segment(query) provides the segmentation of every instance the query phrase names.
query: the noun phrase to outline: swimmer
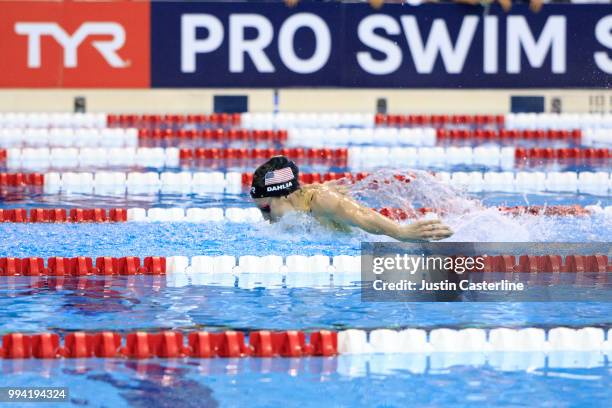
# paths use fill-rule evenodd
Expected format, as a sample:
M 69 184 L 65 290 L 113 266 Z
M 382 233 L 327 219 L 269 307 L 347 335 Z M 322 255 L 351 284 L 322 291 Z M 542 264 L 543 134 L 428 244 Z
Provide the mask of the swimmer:
M 450 237 L 453 233 L 449 227 L 437 220 L 416 221 L 410 224 L 400 224 L 386 217 L 371 209 L 361 205 L 332 183 L 317 183 L 300 186 L 298 179 L 299 170 L 295 163 L 283 156 L 275 156 L 262 165 L 258 167 L 254 173 L 250 194 L 266 220 L 276 222 L 284 215 L 290 212 L 304 212 L 310 214 L 323 224 L 348 232 L 353 225 L 367 232 L 378 235 L 386 235 L 403 242 L 420 242 L 434 240 L 439 240 Z

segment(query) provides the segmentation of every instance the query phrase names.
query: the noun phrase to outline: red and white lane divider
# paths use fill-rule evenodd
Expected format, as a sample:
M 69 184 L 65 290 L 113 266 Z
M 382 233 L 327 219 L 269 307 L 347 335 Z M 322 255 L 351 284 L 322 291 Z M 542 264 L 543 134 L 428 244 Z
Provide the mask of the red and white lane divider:
M 551 206 L 503 206 L 495 207 L 502 213 L 517 216 L 525 215 L 544 216 L 587 216 L 604 213 L 612 215 L 612 206 L 606 207 L 605 208 L 597 205 L 592 205 L 584 207 L 579 205 L 553 205 Z M 441 216 L 446 215 L 445 212 L 439 209 L 422 207 L 414 210 L 405 210 L 401 208 L 396 208 L 384 207 L 376 211 L 385 216 L 399 221 L 411 219 L 417 219 L 425 216 L 429 214 L 435 214 Z
M 249 163 L 253 166 L 275 155 L 283 154 L 300 160 L 303 165 L 308 163 L 325 165 L 346 166 L 348 150 L 344 148 L 332 149 L 305 149 L 301 148 L 291 149 L 256 148 L 252 149 L 230 148 L 204 148 L 186 149 L 153 147 L 153 148 L 38 148 L 9 149 L 6 152 L 6 163 L 8 168 L 25 169 L 68 168 L 118 166 L 130 167 L 134 166 L 163 168 L 184 166 L 195 160 L 197 165 L 223 164 L 236 165 Z
M 69 127 L 77 128 L 82 127 L 96 128 L 115 127 L 175 127 L 189 124 L 198 125 L 231 126 L 240 125 L 241 114 L 227 114 L 223 113 L 187 115 L 171 114 L 117 114 L 95 113 L 52 113 L 42 112 L 20 113 L 10 112 L 8 113 L 0 113 L 0 127 L 23 127 L 36 128 Z
M 420 127 L 425 126 L 467 128 L 498 128 L 519 129 L 575 129 L 598 128 L 612 128 L 612 114 L 517 114 L 495 115 L 479 114 L 467 115 L 463 114 L 457 115 L 390 114 L 330 113 L 282 113 L 248 113 L 242 114 L 241 122 L 244 127 L 251 128 L 302 128 L 323 127 L 327 128 L 340 127 L 366 127 L 381 126 L 404 127 Z
M 323 255 L 291 255 L 284 258 L 276 255 L 258 256 L 248 255 L 237 257 L 226 255 L 219 256 L 196 256 L 189 258 L 185 256 L 155 257 L 145 257 L 142 262 L 139 257 L 99 257 L 95 259 L 88 257 L 76 257 L 72 258 L 52 257 L 46 261 L 39 257 L 20 258 L 6 257 L 0 258 L 0 276 L 113 276 L 181 274 L 209 275 L 222 274 L 233 275 L 230 286 L 234 286 L 233 276 L 250 273 L 261 275 L 267 275 L 271 278 L 279 278 L 283 275 L 291 276 L 296 279 L 305 274 L 324 274 L 322 283 L 330 283 L 330 274 L 343 273 L 361 273 L 361 257 L 344 255 L 330 257 Z M 465 272 L 542 273 L 573 273 L 594 272 L 601 273 L 612 272 L 612 262 L 607 255 L 536 255 L 498 255 L 494 256 L 484 255 L 484 268 L 471 270 Z
M 363 127 L 382 126 L 423 126 L 432 125 L 438 127 L 450 126 L 465 127 L 493 127 L 513 129 L 537 129 L 608 128 L 612 128 L 612 114 L 573 114 L 569 113 L 555 114 L 517 114 L 495 115 L 480 114 L 466 115 L 393 115 L 350 113 L 300 113 L 282 112 L 280 113 L 246 113 L 239 115 L 216 114 L 208 115 L 108 115 L 108 125 L 120 125 L 124 127 L 138 125 L 161 125 L 170 127 L 186 123 L 195 124 L 233 125 L 241 123 L 244 127 L 251 128 L 328 127 L 359 126 Z
M 607 145 L 612 144 L 612 128 L 596 129 L 587 128 L 583 130 L 577 129 L 550 129 L 546 130 L 518 129 L 451 129 L 441 128 L 437 129 L 425 127 L 406 128 L 386 127 L 384 128 L 341 128 L 335 129 L 313 128 L 294 128 L 289 130 L 288 144 L 293 145 L 308 146 L 327 145 L 372 144 L 398 146 L 404 145 L 413 146 L 433 146 L 438 144 L 469 143 L 508 143 L 517 144 L 522 141 L 533 144 L 548 143 L 555 145 L 562 144 L 578 144 L 586 146 Z
M 143 208 L 114 208 L 107 210 L 103 208 L 74 208 L 70 209 L 58 208 L 35 208 L 27 210 L 23 208 L 13 209 L 0 209 L 0 222 L 31 223 L 60 223 L 64 222 L 79 223 L 124 222 L 189 222 L 194 223 L 217 222 L 248 223 L 255 223 L 263 221 L 260 210 L 251 206 L 250 208 L 151 208 L 147 210 Z
M 283 154 L 298 161 L 298 164 L 317 164 L 342 167 L 349 166 L 356 169 L 367 169 L 385 166 L 436 166 L 452 164 L 500 166 L 504 168 L 514 168 L 517 164 L 578 163 L 598 165 L 607 164 L 612 155 L 610 149 L 604 148 L 526 148 L 481 146 L 477 147 L 380 147 L 368 146 L 364 147 L 336 148 L 257 148 L 253 149 L 233 148 L 204 148 L 186 149 L 153 147 L 146 148 L 13 148 L 6 150 L 6 166 L 11 169 L 36 169 L 120 166 L 136 166 L 161 168 L 185 166 L 191 164 L 200 166 L 219 165 L 237 166 L 250 164 L 252 166 L 275 155 Z
M 103 147 L 107 148 L 116 147 L 138 147 L 139 135 L 137 129 L 81 128 L 53 128 L 49 129 L 43 128 L 0 128 L 0 147 L 5 148 L 44 147 Z
M 390 114 L 352 113 L 336 112 L 326 113 L 292 112 L 227 114 L 223 113 L 203 114 L 116 114 L 94 113 L 14 113 L 0 113 L 0 127 L 32 127 L 37 128 L 60 127 L 91 127 L 95 128 L 114 127 L 176 127 L 188 125 L 236 126 L 241 124 L 244 128 L 259 129 L 302 127 L 323 127 L 327 128 L 340 127 L 407 126 L 461 127 L 465 128 L 478 127 L 482 128 L 537 129 L 612 128 L 612 114 L 581 114 L 563 113 L 559 114 L 541 113 L 525 113 L 500 115 L 480 114 L 467 115 L 463 114 L 455 115 Z
M 386 145 L 390 147 L 405 146 L 413 146 L 417 147 L 454 144 L 497 143 L 518 145 L 522 142 L 529 144 L 568 145 L 603 146 L 612 144 L 612 129 L 581 129 L 515 130 L 501 129 L 497 130 L 487 129 L 454 129 L 419 127 L 415 128 L 297 128 L 286 130 L 209 129 L 200 130 L 190 129 L 139 129 L 139 139 L 147 143 L 156 142 L 168 144 L 173 143 L 178 144 L 185 141 L 218 142 L 226 142 L 243 141 L 257 143 L 285 143 L 289 146 L 309 147 L 326 146 L 344 146 L 364 144 Z
M 65 222 L 76 223 L 128 222 L 188 222 L 195 223 L 218 222 L 245 223 L 255 223 L 263 221 L 260 211 L 255 208 L 211 208 L 152 208 L 148 209 L 140 208 L 113 208 L 109 209 L 99 208 L 29 208 L 0 209 L 0 222 L 29 223 L 61 223 Z M 494 207 L 505 214 L 518 216 L 522 215 L 545 216 L 589 216 L 597 214 L 606 214 L 612 216 L 612 206 L 604 207 L 593 205 L 584 207 L 577 205 L 571 206 L 532 206 Z M 413 210 L 385 207 L 376 211 L 383 215 L 399 221 L 416 219 L 428 216 L 432 214 L 444 216 L 446 212 L 432 208 L 420 208 Z
M 611 155 L 610 150 L 605 148 L 562 148 L 558 149 L 548 148 L 535 148 L 529 149 L 510 147 L 495 147 L 489 146 L 469 147 L 392 147 L 352 147 L 348 149 L 348 166 L 361 169 L 385 166 L 416 166 L 473 164 L 478 165 L 499 166 L 512 169 L 517 163 L 525 163 L 536 164 L 554 162 L 564 162 L 589 161 L 607 164 Z
M 546 143 L 555 145 L 564 144 L 586 145 L 590 146 L 596 144 L 612 144 L 612 129 L 550 129 L 546 130 L 470 129 L 454 129 L 422 127 L 410 128 L 384 127 L 386 128 L 339 128 L 335 129 L 315 128 L 297 128 L 289 129 L 288 143 L 292 146 L 315 146 L 326 145 L 345 146 L 353 144 L 370 144 L 396 146 L 434 146 L 438 144 L 469 143 L 493 143 L 516 144 L 522 141 L 532 144 Z
M 200 130 L 144 129 L 139 130 L 140 139 L 162 140 L 167 139 L 217 141 L 229 142 L 238 141 L 288 143 L 289 146 L 314 147 L 323 145 L 342 146 L 366 144 L 397 146 L 434 146 L 438 144 L 450 144 L 458 142 L 483 143 L 516 143 L 523 141 L 532 143 L 571 144 L 590 146 L 612 144 L 612 129 L 549 129 L 545 130 L 489 129 L 453 129 L 425 127 L 405 128 L 356 128 L 293 128 L 286 130 L 209 129 Z
M 287 143 L 291 146 L 310 147 L 335 145 L 341 146 L 368 144 L 395 146 L 432 146 L 458 142 L 483 143 L 510 142 L 515 144 L 521 141 L 533 143 L 545 142 L 555 144 L 562 142 L 587 145 L 612 143 L 612 129 L 556 130 L 461 129 L 407 128 L 340 128 L 336 129 L 314 128 L 283 130 L 216 129 L 128 128 L 0 128 L 0 148 L 54 147 L 138 147 L 139 141 L 145 143 L 180 143 L 185 141 L 208 143 L 216 142 L 229 143 L 239 141 L 254 143 Z
M 252 173 L 222 172 L 105 172 L 94 173 L 85 172 L 47 173 L 0 173 L 0 187 L 44 186 L 44 190 L 49 193 L 56 193 L 61 191 L 85 193 L 102 192 L 106 194 L 145 193 L 163 192 L 176 193 L 237 192 L 242 191 L 243 186 L 249 186 L 252 181 Z M 606 194 L 612 185 L 612 180 L 609 172 L 535 172 L 436 172 L 435 175 L 440 181 L 449 183 L 472 192 L 500 191 L 505 192 L 576 192 L 598 194 Z M 301 183 L 306 184 L 345 179 L 347 183 L 364 180 L 369 183 L 369 188 L 376 189 L 385 184 L 400 182 L 410 183 L 416 176 L 408 174 L 397 174 L 391 179 L 381 179 L 369 176 L 367 172 L 353 173 L 329 173 L 302 173 L 299 177 Z
M 110 279 L 116 276 L 132 277 L 139 275 L 151 275 L 164 280 L 167 287 L 201 286 L 237 287 L 242 289 L 265 288 L 273 289 L 284 288 L 305 288 L 358 287 L 361 280 L 361 256 L 338 255 L 331 258 L 324 255 L 292 255 L 285 257 L 270 255 L 259 257 L 250 255 L 237 257 L 226 255 L 216 256 L 193 256 L 147 257 L 142 261 L 136 257 L 100 257 L 96 259 L 85 257 L 68 258 L 56 257 L 49 258 L 46 263 L 42 258 L 0 258 L 0 280 L 9 284 L 17 277 L 36 279 L 51 277 L 58 279 L 73 277 L 85 279 L 89 276 L 102 276 Z M 583 280 L 585 272 L 596 273 L 597 280 L 606 282 L 606 273 L 612 272 L 612 266 L 606 255 L 569 255 L 564 258 L 558 255 L 528 256 L 501 255 L 497 256 L 485 256 L 484 269 L 463 272 L 470 274 L 476 272 L 514 274 L 525 274 L 532 283 L 544 278 L 546 285 L 562 281 L 561 274 L 569 273 L 576 281 Z M 51 283 L 56 287 L 63 287 L 65 280 Z M 160 280 L 153 284 L 164 284 Z
M 517 164 L 536 164 L 556 162 L 570 162 L 574 163 L 578 161 L 607 164 L 611 155 L 610 149 L 604 148 L 529 148 L 480 146 L 478 147 L 423 147 L 419 148 L 411 147 L 352 147 L 348 149 L 348 165 L 352 168 L 365 169 L 386 166 L 421 166 L 444 165 L 479 165 L 500 166 L 504 168 L 513 168 Z
M 612 328 L 607 333 L 603 328 L 587 327 L 576 329 L 564 327 L 558 327 L 547 330 L 539 328 L 524 328 L 520 329 L 498 328 L 489 329 L 469 328 L 459 330 L 443 328 L 428 331 L 412 328 L 400 330 L 379 329 L 368 332 L 355 329 L 340 331 L 319 330 L 306 333 L 298 330 L 280 331 L 261 330 L 248 332 L 236 331 L 209 332 L 201 331 L 183 333 L 178 331 L 144 332 L 134 332 L 123 335 L 112 331 L 67 333 L 62 340 L 57 333 L 39 333 L 35 334 L 9 333 L 3 335 L 0 357 L 6 359 L 107 358 L 127 358 L 136 359 L 159 358 L 206 358 L 283 357 L 334 356 L 340 354 L 406 353 L 432 354 L 453 352 L 458 353 L 535 352 L 550 354 L 554 361 L 555 352 L 609 352 L 612 348 Z

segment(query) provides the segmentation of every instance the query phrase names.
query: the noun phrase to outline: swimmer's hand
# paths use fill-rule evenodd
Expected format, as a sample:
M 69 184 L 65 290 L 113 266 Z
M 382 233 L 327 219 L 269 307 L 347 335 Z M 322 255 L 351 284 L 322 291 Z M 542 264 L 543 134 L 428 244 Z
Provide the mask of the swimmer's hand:
M 439 220 L 426 220 L 422 221 L 416 221 L 408 225 L 400 225 L 397 235 L 393 237 L 401 241 L 413 242 L 418 241 L 434 241 L 444 239 L 450 237 L 453 233 L 450 228 Z

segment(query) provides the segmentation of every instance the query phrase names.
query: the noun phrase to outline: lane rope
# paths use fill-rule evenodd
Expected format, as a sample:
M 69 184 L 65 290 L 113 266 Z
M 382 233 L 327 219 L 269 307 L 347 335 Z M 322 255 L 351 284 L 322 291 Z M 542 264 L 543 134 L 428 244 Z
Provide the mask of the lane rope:
M 223 164 L 235 166 L 250 164 L 254 166 L 258 162 L 276 155 L 284 155 L 299 162 L 298 164 L 316 164 L 340 167 L 369 168 L 384 165 L 405 166 L 447 164 L 483 165 L 512 167 L 523 164 L 535 165 L 545 163 L 590 164 L 595 165 L 608 163 L 612 152 L 607 148 L 527 148 L 483 146 L 475 147 L 407 147 L 355 146 L 348 148 L 251 148 L 207 148 L 145 147 L 135 148 L 119 147 L 23 148 L 11 148 L 2 152 L 7 167 L 12 169 L 27 168 L 40 169 L 56 167 L 61 168 L 72 168 L 115 165 L 119 166 L 176 167 L 189 164 L 208 167 L 215 164 Z
M 93 128 L 89 127 L 65 128 L 10 127 L 4 128 L 0 127 L 0 148 L 52 148 L 119 147 L 145 147 L 153 145 L 178 147 L 182 144 L 225 144 L 239 142 L 254 144 L 285 144 L 291 147 L 343 146 L 364 144 L 385 145 L 389 147 L 408 146 L 426 146 L 464 144 L 479 144 L 546 145 L 553 147 L 604 145 L 612 143 L 612 129 L 601 128 L 569 129 L 476 129 L 417 127 L 339 128 L 244 129 L 240 128 L 147 127 L 143 128 Z
M 334 112 L 322 113 L 296 112 L 227 114 L 223 113 L 178 115 L 180 114 L 117 114 L 95 113 L 50 113 L 44 112 L 22 113 L 0 113 L 0 127 L 37 127 L 41 128 L 54 127 L 132 127 L 136 126 L 173 127 L 187 124 L 196 125 L 234 126 L 239 125 L 248 128 L 268 128 L 311 127 L 315 124 L 320 127 L 361 126 L 369 127 L 378 126 L 420 126 L 431 124 L 439 127 L 449 125 L 466 127 L 522 129 L 565 129 L 590 127 L 595 128 L 612 128 L 612 115 L 608 113 L 575 114 L 571 113 L 511 113 L 503 115 L 480 114 L 464 115 L 441 114 L 431 115 L 414 114 L 408 115 Z
M 428 331 L 416 328 L 400 330 L 380 329 L 369 331 L 354 329 L 339 331 L 322 330 L 307 332 L 298 330 L 278 331 L 261 330 L 246 332 L 229 330 L 218 332 L 197 331 L 189 332 L 171 331 L 149 332 L 140 331 L 123 334 L 112 331 L 88 332 L 73 332 L 62 336 L 53 332 L 31 334 L 9 333 L 3 335 L 0 356 L 4 359 L 113 358 L 143 359 L 158 358 L 207 358 L 286 357 L 331 356 L 347 354 L 398 353 L 414 353 L 434 355 L 438 353 L 474 353 L 485 354 L 499 352 L 538 352 L 550 355 L 560 352 L 612 352 L 612 329 L 606 330 L 594 327 L 571 328 L 557 327 L 546 330 L 539 328 L 529 327 L 519 329 L 499 328 L 485 329 L 473 328 L 459 329 L 441 328 Z
M 206 172 L 128 172 L 99 171 L 99 172 L 0 173 L 0 186 L 15 187 L 44 186 L 45 191 L 50 193 L 62 190 L 84 192 L 96 189 L 106 192 L 110 190 L 120 193 L 127 191 L 195 192 L 222 191 L 226 188 L 239 193 L 243 186 L 249 186 L 252 181 L 252 173 L 210 171 Z M 579 172 L 565 171 L 556 171 L 544 172 L 540 171 L 496 172 L 440 172 L 431 172 L 440 180 L 465 188 L 470 192 L 496 191 L 511 192 L 576 192 L 606 194 L 612 185 L 611 173 L 604 171 L 583 171 Z M 366 172 L 348 173 L 325 172 L 327 173 L 300 173 L 300 182 L 307 184 L 345 179 L 349 183 L 366 179 L 372 188 L 381 183 L 400 182 L 410 183 L 415 176 L 409 173 L 392 175 L 393 179 L 387 179 L 372 177 L 367 179 L 370 174 Z
M 141 222 L 189 222 L 194 223 L 217 222 L 246 223 L 257 223 L 263 221 L 260 211 L 253 207 L 242 208 L 238 207 L 221 208 L 217 207 L 201 208 L 183 208 L 176 207 L 172 208 L 69 208 L 22 208 L 0 209 L 0 222 L 27 223 L 66 223 Z M 584 207 L 577 205 L 554 205 L 550 206 L 506 206 L 492 207 L 505 214 L 516 216 L 530 215 L 535 216 L 562 216 L 579 217 L 590 216 L 599 214 L 612 215 L 612 206 L 602 207 L 598 205 L 592 205 Z M 427 218 L 432 215 L 445 216 L 446 212 L 438 209 L 425 207 L 409 210 L 398 208 L 385 207 L 375 210 L 383 215 L 395 220 L 400 221 Z
M 238 274 L 246 273 L 291 275 L 305 273 L 325 273 L 329 283 L 329 274 L 340 273 L 360 273 L 362 256 L 338 255 L 331 257 L 324 255 L 291 255 L 284 257 L 277 255 L 258 256 L 244 255 L 237 258 L 229 254 L 219 256 L 171 256 L 165 257 L 149 256 L 142 259 L 133 256 L 92 258 L 83 256 L 69 258 L 63 257 L 51 257 L 46 260 L 39 257 L 16 258 L 12 257 L 0 257 L 0 276 L 113 276 L 181 274 L 187 273 L 198 274 Z M 612 271 L 612 264 L 610 258 L 604 254 L 582 255 L 507 255 L 483 255 L 483 268 L 479 269 L 475 266 L 465 272 L 470 273 L 579 273 L 590 272 L 603 274 Z

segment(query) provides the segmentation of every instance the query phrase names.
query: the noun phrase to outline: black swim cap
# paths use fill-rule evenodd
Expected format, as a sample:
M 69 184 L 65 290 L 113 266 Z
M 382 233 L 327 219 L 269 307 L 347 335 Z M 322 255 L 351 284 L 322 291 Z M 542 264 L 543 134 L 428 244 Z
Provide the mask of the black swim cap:
M 254 173 L 250 194 L 252 198 L 275 197 L 285 196 L 295 191 L 299 188 L 299 183 L 298 178 L 299 170 L 295 163 L 284 156 L 274 156 L 265 163 L 258 167 Z

